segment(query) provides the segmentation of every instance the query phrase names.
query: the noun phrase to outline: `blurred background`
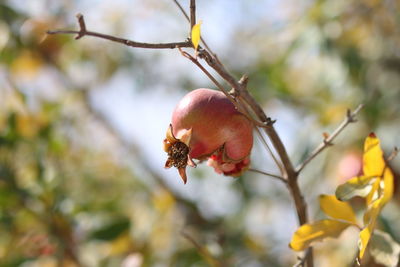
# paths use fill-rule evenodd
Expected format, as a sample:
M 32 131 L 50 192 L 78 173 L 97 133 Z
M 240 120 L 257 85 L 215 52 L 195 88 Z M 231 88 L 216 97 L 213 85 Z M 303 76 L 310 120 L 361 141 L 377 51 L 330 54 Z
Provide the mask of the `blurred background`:
M 188 184 L 184 186 L 175 169 L 164 170 L 165 155 L 162 144 L 173 108 L 184 94 L 196 88 L 214 86 L 204 74 L 175 50 L 149 50 L 133 48 L 87 36 L 77 41 L 70 35 L 46 36 L 48 29 L 78 29 L 75 14 L 82 13 L 90 30 L 144 42 L 168 42 L 181 41 L 188 37 L 189 25 L 172 0 L 58 0 L 2 0 L 0 4 L 0 266 L 282 266 L 292 266 L 298 257 L 288 246 L 291 236 L 298 226 L 294 206 L 286 187 L 278 180 L 250 172 L 237 179 L 217 175 L 204 164 L 188 171 Z M 361 103 L 365 104 L 357 123 L 349 125 L 332 146 L 304 169 L 300 181 L 312 220 L 323 218 L 317 202 L 319 194 L 333 194 L 338 185 L 360 172 L 363 141 L 372 130 L 377 134 L 387 155 L 400 143 L 400 2 L 393 0 L 303 0 L 253 0 L 247 1 L 211 0 L 197 2 L 197 17 L 202 20 L 202 35 L 227 68 L 239 78 L 244 72 L 250 76 L 249 89 L 270 117 L 277 120 L 275 125 L 296 166 L 322 141 L 324 132 L 332 132 L 345 117 L 347 109 L 354 109 Z M 336 240 L 331 240 L 316 245 L 316 266 L 346 266 L 351 264 L 357 252 L 358 230 L 349 228 Z M 397 191 L 394 198 L 386 207 L 379 220 L 379 227 L 400 242 L 400 201 Z M 278 170 L 258 138 L 252 153 L 252 168 L 278 174 Z M 398 156 L 391 164 L 395 172 L 400 172 L 400 160 Z M 375 266 L 367 256 L 364 266 Z M 186 10 L 190 1 L 179 0 Z

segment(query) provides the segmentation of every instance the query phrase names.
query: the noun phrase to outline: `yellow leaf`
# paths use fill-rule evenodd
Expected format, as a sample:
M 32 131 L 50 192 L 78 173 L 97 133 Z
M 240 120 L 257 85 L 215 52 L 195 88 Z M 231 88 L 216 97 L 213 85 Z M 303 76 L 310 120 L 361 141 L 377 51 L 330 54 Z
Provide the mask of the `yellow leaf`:
M 16 118 L 16 126 L 18 133 L 22 136 L 26 138 L 32 138 L 36 136 L 39 132 L 41 129 L 43 125 L 45 125 L 44 117 L 40 117 L 40 115 L 27 114 L 19 113 Z
M 321 208 L 324 212 L 327 215 L 335 219 L 343 220 L 354 224 L 357 224 L 357 220 L 353 210 L 351 206 L 348 203 L 337 200 L 336 196 L 332 195 L 321 195 L 319 199 Z
M 11 73 L 16 76 L 25 78 L 29 80 L 35 78 L 38 74 L 40 69 L 43 65 L 43 62 L 41 58 L 35 53 L 29 50 L 23 50 L 18 56 L 12 63 L 10 69 L 11 69 Z
M 383 156 L 383 152 L 380 146 L 380 142 L 374 133 L 370 133 L 366 139 L 364 144 L 363 165 L 363 171 L 365 176 L 382 176 L 384 169 L 386 165 Z
M 394 177 L 392 172 L 390 168 L 388 167 L 386 167 L 386 168 L 383 175 L 383 183 L 384 187 L 383 190 L 384 190 L 382 202 L 382 206 L 384 205 L 392 198 L 394 189 Z
M 344 222 L 328 219 L 324 220 L 318 221 L 311 224 L 305 224 L 299 227 L 295 233 L 293 234 L 292 239 L 289 245 L 292 249 L 296 251 L 300 251 L 305 249 L 309 247 L 311 243 L 316 241 L 320 241 L 327 237 L 338 237 L 342 231 L 352 224 Z
M 203 21 L 199 21 L 199 23 L 195 24 L 192 29 L 191 34 L 191 40 L 193 45 L 196 51 L 197 49 L 200 41 L 201 35 L 200 26 L 202 22 Z
M 376 178 L 372 184 L 372 186 L 371 190 L 367 196 L 366 197 L 366 205 L 368 206 L 374 201 L 378 199 L 380 194 L 379 193 L 380 186 L 381 180 L 380 178 Z
M 128 230 L 124 234 L 122 234 L 115 239 L 108 243 L 109 247 L 109 254 L 113 256 L 120 255 L 128 252 L 132 249 L 133 243 Z
M 153 205 L 159 212 L 163 213 L 170 212 L 172 208 L 173 208 L 175 204 L 175 200 L 172 194 L 165 190 L 158 190 L 154 195 L 152 201 L 153 199 Z
M 365 252 L 365 250 L 368 244 L 374 229 L 376 222 L 378 216 L 382 207 L 382 198 L 377 200 L 376 200 L 365 214 L 364 217 L 364 222 L 366 226 L 360 233 L 360 237 L 358 247 L 359 245 L 359 257 L 361 260 Z
M 377 178 L 373 185 L 372 189 L 369 195 L 367 196 L 366 201 L 367 206 L 368 206 L 373 202 L 379 198 L 383 197 L 382 203 L 383 201 L 382 206 L 384 205 L 392 198 L 393 194 L 393 178 L 394 180 L 393 174 L 390 168 L 386 166 L 382 179 L 381 177 Z
M 350 199 L 355 196 L 365 197 L 368 196 L 373 188 L 373 185 L 377 178 L 376 177 L 364 176 L 358 176 L 350 179 L 345 183 L 337 187 L 335 194 L 338 200 L 345 201 Z
M 372 234 L 378 217 L 383 207 L 391 198 L 393 194 L 393 174 L 389 167 L 386 167 L 383 175 L 383 179 L 379 179 L 380 181 L 380 186 L 383 190 L 383 193 L 378 200 L 373 201 L 368 210 L 364 216 L 364 220 L 365 228 L 360 232 L 359 247 L 360 252 L 359 255 L 360 260 L 363 256 Z

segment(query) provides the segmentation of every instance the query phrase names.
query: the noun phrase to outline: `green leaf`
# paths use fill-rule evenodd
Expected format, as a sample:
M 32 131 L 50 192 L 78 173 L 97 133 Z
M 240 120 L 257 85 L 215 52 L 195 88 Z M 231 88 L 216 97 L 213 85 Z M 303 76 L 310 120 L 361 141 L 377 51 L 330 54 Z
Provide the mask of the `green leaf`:
M 338 200 L 345 201 L 346 201 L 356 196 L 365 197 L 370 193 L 373 188 L 374 183 L 377 178 L 376 177 L 358 176 L 352 178 L 345 183 L 337 187 L 335 194 Z
M 104 227 L 93 232 L 90 236 L 91 239 L 95 239 L 107 241 L 113 240 L 119 236 L 121 234 L 126 231 L 130 228 L 130 220 L 127 218 L 121 218 L 120 220 L 116 221 L 104 226 Z
M 371 238 L 369 250 L 374 259 L 376 263 L 389 267 L 393 267 L 397 266 L 399 260 L 400 250 L 400 245 L 392 239 L 392 238 L 389 234 L 379 230 L 375 230 Z
M 305 224 L 299 227 L 295 233 L 293 234 L 292 239 L 289 245 L 293 250 L 298 251 L 304 250 L 310 246 L 312 242 L 318 241 L 322 241 L 325 237 L 338 237 L 342 231 L 352 224 L 335 220 L 327 219 L 325 220 L 318 221 L 311 224 Z

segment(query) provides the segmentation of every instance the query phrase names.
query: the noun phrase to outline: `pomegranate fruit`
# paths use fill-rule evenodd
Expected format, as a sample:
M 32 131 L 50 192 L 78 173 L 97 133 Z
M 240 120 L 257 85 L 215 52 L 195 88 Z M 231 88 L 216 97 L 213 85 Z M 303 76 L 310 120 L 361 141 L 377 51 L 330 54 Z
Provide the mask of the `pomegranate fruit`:
M 252 123 L 241 113 L 240 113 L 230 101 L 222 92 L 214 90 L 201 88 L 188 93 L 178 104 L 175 109 L 172 116 L 172 122 L 167 131 L 166 139 L 164 139 L 164 149 L 168 154 L 168 158 L 164 167 L 169 168 L 173 166 L 177 168 L 182 179 L 186 184 L 187 178 L 185 169 L 187 165 L 195 167 L 194 159 L 202 161 L 208 159 L 208 165 L 213 167 L 217 173 L 233 176 L 238 176 L 248 169 L 250 162 L 249 157 L 253 143 Z

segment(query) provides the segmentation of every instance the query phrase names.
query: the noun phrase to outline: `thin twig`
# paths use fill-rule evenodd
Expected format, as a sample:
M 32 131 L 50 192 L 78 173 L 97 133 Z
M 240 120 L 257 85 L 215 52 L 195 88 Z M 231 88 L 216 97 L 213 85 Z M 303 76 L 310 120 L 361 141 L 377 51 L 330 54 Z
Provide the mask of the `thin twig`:
M 191 20 L 189 16 L 185 10 L 184 10 L 182 6 L 177 0 L 173 0 L 173 1 L 180 10 L 190 24 L 191 26 Z M 215 60 L 218 60 L 217 56 L 216 56 L 208 45 L 202 37 L 200 37 L 200 39 L 206 50 L 213 56 Z M 192 29 L 192 26 L 191 27 Z
M 270 118 L 266 116 L 264 112 L 260 106 L 256 101 L 248 92 L 243 85 L 238 82 L 226 69 L 221 63 L 215 60 L 207 51 L 203 50 L 199 52 L 199 56 L 205 60 L 209 66 L 215 70 L 234 90 L 235 95 L 237 95 L 245 101 L 251 108 L 261 122 L 261 126 L 259 126 L 264 128 L 272 143 L 278 153 L 285 168 L 286 172 L 285 176 L 292 177 L 289 179 L 297 180 L 297 173 L 296 173 L 288 155 L 286 149 L 281 140 L 279 136 L 275 130 L 273 126 L 273 122 Z
M 249 80 L 249 78 L 247 74 L 246 74 L 242 75 L 242 76 L 239 81 L 239 85 L 240 84 L 242 85 L 244 89 L 247 89 L 247 85 Z
M 294 267 L 304 267 L 306 262 L 306 260 L 311 250 L 309 249 L 311 248 L 307 249 L 303 257 L 298 257 L 298 261 L 297 263 L 292 266 Z
M 256 131 L 260 138 L 260 139 L 277 166 L 280 171 L 281 175 L 285 175 L 285 171 L 281 163 L 279 162 L 274 153 L 262 134 L 259 128 L 257 127 L 263 128 L 267 125 L 263 123 L 262 123 L 252 117 L 256 115 L 251 108 L 247 103 L 247 102 L 243 100 L 234 88 L 232 88 L 232 90 L 228 93 L 233 96 L 239 100 L 238 103 L 242 106 L 245 111 L 245 114 L 249 114 L 246 116 L 252 119 L 251 120 L 256 127 L 255 128 Z M 243 75 L 239 81 L 239 84 L 241 84 L 245 91 L 249 79 L 247 75 Z
M 183 56 L 189 59 L 190 60 L 203 71 L 210 80 L 216 85 L 219 90 L 223 92 L 230 101 L 234 104 L 238 111 L 242 113 L 243 115 L 257 126 L 264 126 L 264 125 L 253 119 L 243 107 L 240 103 L 235 100 L 232 96 L 216 79 L 197 59 L 198 58 L 194 57 L 188 53 L 179 48 L 179 50 Z
M 266 141 L 260 130 L 257 128 L 256 127 L 256 131 L 260 138 L 262 142 L 271 156 L 277 166 L 280 171 L 281 174 L 283 175 L 285 173 L 282 165 L 278 160 L 275 155 L 270 146 Z
M 83 15 L 80 13 L 79 13 L 75 16 L 77 17 L 80 28 L 80 31 L 78 35 L 75 39 L 77 40 L 84 36 L 87 31 L 86 28 L 86 26 Z
M 70 30 L 51 30 L 47 31 L 47 34 L 78 34 L 74 39 L 79 39 L 85 36 L 91 36 L 100 38 L 108 40 L 126 45 L 132 47 L 140 48 L 157 49 L 171 49 L 187 47 L 193 47 L 190 41 L 167 43 L 148 43 L 138 42 L 126 39 L 113 36 L 91 31 L 87 31 L 83 15 L 79 14 L 77 16 L 80 27 L 80 31 Z
M 194 0 L 190 0 L 190 25 L 192 30 L 193 27 L 196 23 L 196 1 Z
M 286 185 L 287 181 L 287 180 L 282 177 L 278 175 L 273 174 L 263 171 L 251 168 L 249 168 L 248 171 L 257 173 L 272 177 L 273 178 L 275 178 L 285 183 Z
M 188 53 L 179 48 L 178 48 L 180 52 L 183 56 L 191 61 L 204 72 L 207 76 L 217 87 L 220 90 L 225 94 L 232 103 L 235 103 L 236 101 L 234 99 L 222 85 L 217 81 L 215 77 L 213 77 L 209 71 L 198 61 L 196 57 L 194 57 Z
M 363 104 L 360 104 L 352 113 L 349 109 L 347 112 L 346 117 L 343 121 L 333 133 L 325 138 L 324 139 L 322 143 L 310 154 L 308 158 L 307 158 L 296 168 L 296 172 L 299 173 L 303 170 L 306 165 L 308 164 L 325 149 L 333 144 L 332 142 L 346 127 L 348 124 L 356 122 L 356 118 L 355 118 L 359 111 L 363 108 Z
M 256 115 L 253 110 L 241 97 L 237 95 L 236 90 L 232 89 L 230 92 L 230 94 L 239 99 L 238 103 L 242 104 L 243 108 L 248 116 L 246 117 L 250 117 L 255 126 L 256 126 L 255 129 L 260 138 L 260 139 L 277 166 L 280 171 L 281 175 L 285 175 L 285 171 L 282 165 L 278 160 L 274 153 L 262 134 L 259 128 L 257 127 L 264 128 L 265 128 L 266 124 L 264 124 L 255 119 L 253 119 L 253 115 Z M 243 75 L 239 81 L 239 83 L 245 86 L 247 85 L 248 79 L 247 75 Z
M 220 266 L 220 265 L 217 259 L 213 256 L 211 254 L 208 250 L 201 245 L 191 236 L 186 232 L 183 230 L 180 231 L 181 235 L 191 243 L 198 251 L 208 262 L 211 266 L 215 266 L 216 267 Z
M 173 0 L 174 2 L 180 10 L 185 17 L 190 24 L 190 19 L 187 13 L 186 12 L 177 0 Z
M 387 159 L 387 161 L 391 161 L 398 155 L 399 151 L 398 147 L 394 147 L 393 150 Z
M 255 127 L 255 129 L 262 143 L 267 150 L 270 155 L 278 168 L 282 176 L 285 172 L 282 165 L 278 160 L 275 155 L 270 146 L 262 134 L 259 128 L 257 127 Z M 246 111 L 248 111 L 248 110 L 245 106 Z

